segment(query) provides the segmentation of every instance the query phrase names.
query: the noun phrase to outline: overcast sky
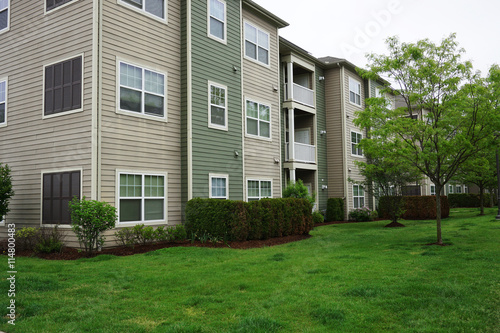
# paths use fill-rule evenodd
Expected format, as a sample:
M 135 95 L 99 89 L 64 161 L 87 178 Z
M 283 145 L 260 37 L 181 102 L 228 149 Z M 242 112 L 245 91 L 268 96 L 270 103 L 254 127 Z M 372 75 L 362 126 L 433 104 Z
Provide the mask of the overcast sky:
M 289 23 L 289 26 L 280 30 L 280 35 L 293 43 L 306 50 L 316 57 L 330 56 L 344 58 L 360 67 L 366 66 L 366 53 L 387 54 L 387 49 L 385 43 L 386 37 L 398 35 L 402 42 L 414 42 L 421 39 L 428 38 L 437 43 L 452 33 L 456 33 L 459 46 L 466 50 L 465 60 L 472 60 L 475 70 L 480 70 L 485 77 L 490 66 L 495 63 L 500 64 L 500 0 L 336 0 L 253 0 L 260 5 Z

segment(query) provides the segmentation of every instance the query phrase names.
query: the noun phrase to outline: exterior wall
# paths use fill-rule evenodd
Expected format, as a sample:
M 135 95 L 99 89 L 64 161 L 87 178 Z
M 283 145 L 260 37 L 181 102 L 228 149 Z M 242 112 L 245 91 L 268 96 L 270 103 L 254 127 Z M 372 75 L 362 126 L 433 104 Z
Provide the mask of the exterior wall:
M 229 190 L 229 199 L 243 200 L 243 192 L 242 127 L 241 58 L 241 42 L 240 1 L 226 1 L 227 33 L 227 43 L 224 44 L 207 36 L 207 1 L 191 1 L 192 29 L 192 88 L 192 163 L 193 171 L 192 176 L 193 182 L 192 187 L 193 197 L 209 198 L 209 173 L 228 174 Z M 208 81 L 227 86 L 227 95 L 228 131 L 208 127 Z M 233 65 L 237 70 L 233 71 Z M 239 153 L 236 157 L 235 151 Z
M 167 172 L 167 224 L 172 225 L 181 223 L 181 143 L 180 139 L 181 123 L 181 56 L 180 52 L 181 36 L 180 28 L 181 24 L 181 0 L 169 0 L 167 9 L 168 17 L 167 23 L 160 21 L 113 1 L 104 1 L 102 19 L 102 98 L 100 120 L 100 137 L 101 199 L 117 206 L 116 179 L 117 170 L 124 170 L 142 172 Z M 167 121 L 117 112 L 119 95 L 119 68 L 118 64 L 120 60 L 145 68 L 161 72 L 165 75 L 166 93 L 165 100 Z
M 343 147 L 346 143 L 343 133 L 342 96 L 341 95 L 341 68 L 329 69 L 325 71 L 325 109 L 327 151 L 328 197 L 331 198 L 342 198 L 346 196 L 344 187 L 345 183 L 345 179 L 344 175 L 345 171 L 344 155 L 345 155 Z
M 91 197 L 91 147 L 92 85 L 92 64 L 94 53 L 92 52 L 93 12 L 92 1 L 75 1 L 44 14 L 44 1 L 10 1 L 10 30 L 1 34 L 2 52 L 0 59 L 0 78 L 8 77 L 7 102 L 7 126 L 0 127 L 0 162 L 8 164 L 12 168 L 13 183 L 15 194 L 11 201 L 11 212 L 6 219 L 6 223 L 16 223 L 16 228 L 41 225 L 41 184 L 42 172 L 51 170 L 72 169 L 82 169 L 82 194 Z M 83 67 L 82 71 L 83 83 L 82 111 L 61 113 L 56 116 L 43 118 L 44 75 L 44 66 L 81 55 L 83 56 Z M 0 237 L 6 236 L 6 228 L 1 227 Z
M 262 179 L 271 179 L 273 188 L 273 198 L 281 197 L 282 190 L 281 185 L 281 164 L 275 162 L 275 159 L 280 160 L 281 147 L 280 128 L 280 112 L 281 114 L 279 92 L 274 89 L 279 87 L 279 62 L 278 39 L 278 29 L 255 15 L 251 11 L 243 10 L 243 18 L 242 27 L 245 21 L 269 33 L 270 45 L 270 66 L 266 66 L 250 60 L 243 57 L 242 65 L 243 93 L 243 107 L 242 118 L 244 141 L 244 162 L 245 178 Z M 269 139 L 256 137 L 246 134 L 246 107 L 245 103 L 246 99 L 265 104 L 271 106 L 271 138 Z M 246 189 L 247 184 L 245 179 L 244 184 L 244 195 L 247 196 Z M 242 43 L 244 43 L 244 33 L 242 28 Z
M 324 185 L 328 186 L 328 162 L 327 137 L 328 133 L 327 128 L 327 119 L 325 97 L 326 97 L 325 90 L 326 85 L 324 80 L 320 81 L 318 77 L 324 77 L 325 75 L 324 71 L 318 66 L 316 66 L 316 134 L 317 164 L 318 168 L 317 173 L 318 184 L 317 195 L 319 207 L 319 210 L 326 210 L 328 195 L 329 194 L 328 189 L 323 190 L 322 187 Z M 323 130 L 327 132 L 325 134 L 321 134 Z

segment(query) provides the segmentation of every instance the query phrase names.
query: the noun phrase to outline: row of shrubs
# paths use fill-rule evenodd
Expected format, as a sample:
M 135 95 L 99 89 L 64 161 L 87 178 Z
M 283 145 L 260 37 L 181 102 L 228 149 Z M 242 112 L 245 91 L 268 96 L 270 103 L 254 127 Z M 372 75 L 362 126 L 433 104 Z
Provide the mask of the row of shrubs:
M 65 236 L 57 227 L 51 228 L 42 228 L 26 227 L 16 230 L 15 237 L 16 241 L 16 245 L 20 251 L 26 250 L 33 251 L 37 253 L 47 253 L 60 252 L 63 247 L 63 244 Z
M 480 207 L 481 203 L 479 194 L 467 193 L 448 194 L 448 199 L 450 207 L 458 208 L 459 207 Z M 483 201 L 484 207 L 491 207 L 491 197 L 490 193 L 483 193 Z
M 418 220 L 431 219 L 436 219 L 437 215 L 436 202 L 436 196 L 432 195 L 432 196 L 403 196 L 404 205 L 403 208 L 404 212 L 401 218 L 406 219 Z M 391 197 L 387 196 L 379 198 L 379 203 L 378 210 L 379 216 L 385 219 L 390 219 L 389 210 L 389 204 Z M 450 212 L 450 207 L 447 196 L 441 196 L 441 217 L 444 218 L 448 217 Z
M 188 202 L 186 208 L 186 218 L 185 227 L 188 235 L 208 235 L 228 241 L 234 241 L 257 240 L 292 235 L 306 234 L 313 228 L 312 207 L 308 200 L 299 198 L 284 198 L 264 199 L 250 202 L 226 200 L 194 198 Z
M 130 227 L 124 227 L 115 232 L 115 235 L 118 243 L 122 245 L 133 247 L 136 245 L 143 245 L 155 243 L 181 240 L 185 240 L 187 237 L 186 231 L 183 225 L 178 225 L 171 227 L 160 226 L 155 228 L 141 224 Z

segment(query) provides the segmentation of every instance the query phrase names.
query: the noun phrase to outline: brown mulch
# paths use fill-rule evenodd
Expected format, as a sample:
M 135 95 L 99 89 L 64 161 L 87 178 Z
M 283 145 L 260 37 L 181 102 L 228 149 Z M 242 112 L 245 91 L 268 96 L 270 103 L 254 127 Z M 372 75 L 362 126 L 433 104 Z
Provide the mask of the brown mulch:
M 405 225 L 398 222 L 392 222 L 388 224 L 383 227 L 405 227 Z
M 312 237 L 308 235 L 295 235 L 273 238 L 265 240 L 231 241 L 226 243 L 222 242 L 213 243 L 209 241 L 202 243 L 199 241 L 192 242 L 189 240 L 183 241 L 167 242 L 151 244 L 130 246 L 119 246 L 111 248 L 106 248 L 98 252 L 94 256 L 103 254 L 119 256 L 125 256 L 149 252 L 164 248 L 177 247 L 198 247 L 221 248 L 244 249 L 248 249 L 274 246 L 302 240 Z M 64 247 L 60 253 L 52 253 L 48 254 L 40 253 L 35 253 L 32 251 L 20 251 L 16 252 L 16 256 L 33 257 L 37 257 L 50 260 L 73 260 L 88 257 L 84 252 L 74 248 Z M 315 227 L 320 226 L 336 224 L 353 223 L 359 223 L 351 221 L 335 221 L 333 222 L 327 222 L 316 224 Z

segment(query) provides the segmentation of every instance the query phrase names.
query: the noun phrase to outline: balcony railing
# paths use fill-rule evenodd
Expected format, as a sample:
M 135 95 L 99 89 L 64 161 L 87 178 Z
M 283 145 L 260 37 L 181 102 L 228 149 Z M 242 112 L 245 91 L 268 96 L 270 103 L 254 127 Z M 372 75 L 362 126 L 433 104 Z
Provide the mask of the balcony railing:
M 306 144 L 300 143 L 295 142 L 295 150 L 294 148 L 295 153 L 295 157 L 293 161 L 297 162 L 310 163 L 316 163 L 316 147 L 313 145 Z M 290 161 L 290 156 L 289 152 L 290 146 L 288 142 L 286 144 L 285 157 L 286 161 Z
M 314 107 L 314 91 L 308 88 L 302 86 L 295 83 L 293 83 L 293 101 L 295 101 L 303 104 L 309 106 Z M 285 84 L 285 100 L 289 100 L 287 85 L 289 84 Z

